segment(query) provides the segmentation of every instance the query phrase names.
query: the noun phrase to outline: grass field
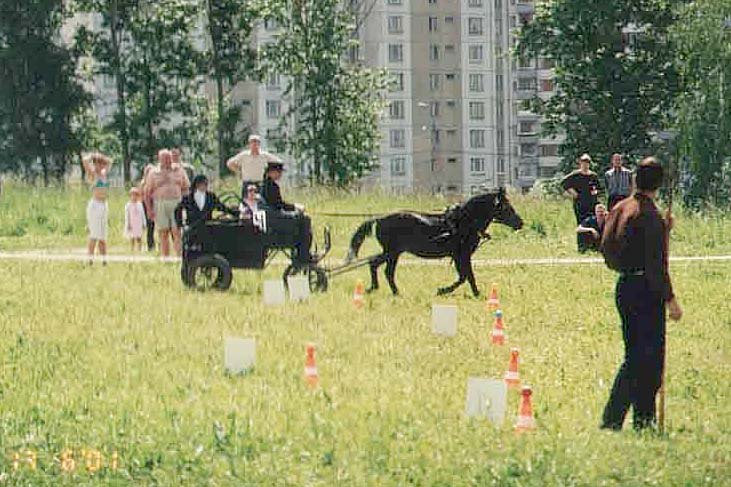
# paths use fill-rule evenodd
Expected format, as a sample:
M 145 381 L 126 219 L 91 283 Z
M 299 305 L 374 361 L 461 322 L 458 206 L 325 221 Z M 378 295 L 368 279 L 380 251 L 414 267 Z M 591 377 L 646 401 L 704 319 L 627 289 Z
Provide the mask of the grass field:
M 731 321 L 731 263 L 674 264 L 672 275 L 687 316 L 668 328 L 668 435 L 599 432 L 599 417 L 623 350 L 612 294 L 614 276 L 602 266 L 531 267 L 513 266 L 475 269 L 483 290 L 493 281 L 499 283 L 509 343 L 500 348 L 487 344 L 491 323 L 482 301 L 470 298 L 466 287 L 448 298 L 434 298 L 435 288 L 454 279 L 450 266 L 399 267 L 398 279 L 403 295 L 395 299 L 384 290 L 367 297 L 366 307 L 357 311 L 350 302 L 355 279 L 367 277 L 365 269 L 333 279 L 331 289 L 305 303 L 267 310 L 261 303 L 261 281 L 278 276 L 282 269 L 270 268 L 263 274 L 237 270 L 229 293 L 200 294 L 183 289 L 175 264 L 113 264 L 88 268 L 78 263 L 0 262 L 0 485 L 455 485 L 538 486 L 549 485 L 728 485 L 731 481 L 731 410 L 729 394 Z M 0 202 L 0 250 L 78 248 L 83 245 L 83 192 L 37 192 L 27 201 L 13 188 Z M 516 197 L 513 202 L 528 224 L 519 234 L 495 228 L 492 241 L 481 249 L 476 258 L 574 256 L 571 215 L 566 203 Z M 519 402 L 513 391 L 503 428 L 464 417 L 465 385 L 469 376 L 501 377 L 507 367 L 509 346 L 521 347 L 521 379 L 532 385 L 538 431 L 517 436 L 512 429 Z M 731 254 L 731 223 L 728 218 L 680 215 L 673 245 L 675 255 Z M 422 198 L 389 200 L 364 194 L 350 199 L 320 193 L 305 199 L 311 211 L 379 212 L 394 207 L 437 209 L 447 202 Z M 243 376 L 227 376 L 223 370 L 223 338 L 231 335 L 257 338 L 256 369 Z M 458 336 L 448 340 L 430 332 L 430 308 L 433 303 L 454 303 L 460 307 Z M 312 393 L 303 381 L 304 347 L 310 341 L 317 343 L 321 388 Z M 347 239 L 360 220 L 330 219 L 340 257 Z M 85 469 L 80 450 L 100 450 L 104 468 L 92 474 Z M 62 472 L 61 453 L 71 449 L 77 464 L 73 472 Z M 35 471 L 23 462 L 27 450 L 37 454 Z M 126 250 L 119 234 L 111 242 L 117 253 Z M 108 469 L 112 452 L 118 452 L 118 469 Z M 124 199 L 116 194 L 110 206 L 121 210 Z M 20 452 L 19 469 L 13 470 L 13 454 Z M 16 237 L 7 229 L 24 228 Z M 327 220 L 314 216 L 316 227 Z

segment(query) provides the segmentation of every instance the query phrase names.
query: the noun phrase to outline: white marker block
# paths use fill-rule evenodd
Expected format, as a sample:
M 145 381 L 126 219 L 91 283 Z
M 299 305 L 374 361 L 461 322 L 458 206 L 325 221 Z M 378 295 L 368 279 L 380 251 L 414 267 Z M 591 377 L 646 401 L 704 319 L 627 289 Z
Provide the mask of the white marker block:
M 483 417 L 488 419 L 493 423 L 499 426 L 503 423 L 505 415 L 507 403 L 507 386 L 503 380 L 469 377 L 467 384 L 467 389 L 465 413 L 469 417 Z
M 310 295 L 309 279 L 305 276 L 290 276 L 287 280 L 290 300 L 293 301 L 300 302 L 309 299 Z
M 434 333 L 446 336 L 455 336 L 457 332 L 457 306 L 451 305 L 433 305 L 432 310 L 432 325 Z
M 255 339 L 251 338 L 244 338 L 226 337 L 224 347 L 224 362 L 226 371 L 235 374 L 241 373 L 250 369 L 254 366 L 256 356 Z
M 263 300 L 265 305 L 274 306 L 284 305 L 286 298 L 284 283 L 280 278 L 276 280 L 268 280 L 264 282 L 263 291 Z

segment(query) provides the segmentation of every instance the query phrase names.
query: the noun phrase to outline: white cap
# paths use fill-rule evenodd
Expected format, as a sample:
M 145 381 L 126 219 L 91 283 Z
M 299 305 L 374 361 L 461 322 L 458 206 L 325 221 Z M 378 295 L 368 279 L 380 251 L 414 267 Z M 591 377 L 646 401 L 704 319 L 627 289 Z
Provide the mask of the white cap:
M 255 134 L 251 134 L 248 138 L 249 143 L 250 142 L 254 141 L 261 142 L 261 138 L 260 136 Z

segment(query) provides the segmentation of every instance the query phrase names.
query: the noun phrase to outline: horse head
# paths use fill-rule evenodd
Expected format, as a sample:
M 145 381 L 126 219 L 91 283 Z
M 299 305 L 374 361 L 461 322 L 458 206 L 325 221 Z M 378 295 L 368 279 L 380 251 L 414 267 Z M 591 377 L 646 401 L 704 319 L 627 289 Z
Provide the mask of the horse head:
M 511 204 L 504 188 L 500 188 L 499 190 L 475 196 L 470 199 L 465 203 L 464 208 L 474 221 L 481 231 L 484 231 L 491 221 L 503 224 L 517 231 L 523 227 L 523 221 Z

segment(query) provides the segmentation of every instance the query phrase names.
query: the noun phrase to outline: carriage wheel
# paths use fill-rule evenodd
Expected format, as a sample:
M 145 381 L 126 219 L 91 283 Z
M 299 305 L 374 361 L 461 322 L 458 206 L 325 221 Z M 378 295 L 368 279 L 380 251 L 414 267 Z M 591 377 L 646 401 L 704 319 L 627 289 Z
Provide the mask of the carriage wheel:
M 226 259 L 217 255 L 204 255 L 193 260 L 188 266 L 188 286 L 196 289 L 200 291 L 206 291 L 211 289 L 222 290 L 226 290 L 230 287 L 232 279 L 232 273 L 230 265 Z
M 310 292 L 314 293 L 319 292 L 325 292 L 328 288 L 328 280 L 327 273 L 321 267 L 315 266 L 300 267 L 293 264 L 290 264 L 285 270 L 283 274 L 283 278 L 286 288 L 288 284 L 287 278 L 291 276 L 303 275 L 307 277 L 309 285 Z

